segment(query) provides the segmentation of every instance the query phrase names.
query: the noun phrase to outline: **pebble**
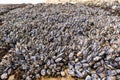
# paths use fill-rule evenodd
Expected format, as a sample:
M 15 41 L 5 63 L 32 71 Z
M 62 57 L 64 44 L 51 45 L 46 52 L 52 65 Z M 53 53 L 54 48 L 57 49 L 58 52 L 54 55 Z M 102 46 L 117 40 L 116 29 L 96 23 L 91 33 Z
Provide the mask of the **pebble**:
M 28 77 L 27 75 L 26 80 L 32 80 L 29 75 Z
M 80 50 L 77 54 L 77 56 L 81 57 L 82 56 L 82 52 Z
M 111 7 L 113 8 L 111 9 L 115 10 L 117 6 L 115 5 Z
M 8 74 L 7 73 L 3 73 L 1 76 L 1 79 L 7 79 L 8 78 Z
M 107 76 L 107 80 L 116 80 L 118 79 L 114 76 Z
M 99 61 L 101 58 L 102 57 L 96 56 L 96 57 L 92 59 L 95 61 Z
M 72 70 L 68 70 L 68 72 L 70 75 L 75 76 L 75 72 Z
M 65 77 L 65 72 L 63 71 L 61 71 L 61 76 L 64 77 Z
M 54 61 L 56 62 L 60 62 L 62 60 L 61 56 L 60 58 L 58 58 Z
M 44 69 L 41 70 L 41 74 L 43 77 L 46 73 L 46 70 Z
M 39 74 L 36 74 L 36 77 L 37 79 L 41 77 L 40 76 Z
M 108 75 L 113 76 L 117 74 L 118 73 L 114 70 L 108 70 L 108 73 L 107 71 Z
M 51 72 L 48 68 L 47 73 L 49 75 L 51 75 Z
M 69 56 L 69 58 L 72 58 L 74 55 L 74 53 L 70 53 Z
M 85 79 L 86 80 L 92 80 L 91 76 L 87 75 Z
M 83 77 L 83 75 L 80 71 L 76 70 L 76 73 L 77 77 Z
M 120 57 L 118 57 L 114 59 L 116 60 L 114 61 L 120 61 Z

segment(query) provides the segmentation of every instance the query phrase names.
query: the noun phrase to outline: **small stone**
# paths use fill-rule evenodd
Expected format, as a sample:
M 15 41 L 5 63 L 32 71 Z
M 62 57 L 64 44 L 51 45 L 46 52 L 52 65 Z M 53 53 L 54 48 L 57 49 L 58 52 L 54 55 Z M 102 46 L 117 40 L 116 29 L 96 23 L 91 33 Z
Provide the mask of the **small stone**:
M 87 63 L 83 63 L 83 67 L 88 67 L 90 65 Z
M 61 76 L 64 77 L 65 76 L 65 72 L 63 71 L 61 71 Z
M 87 74 L 87 72 L 85 71 L 82 72 L 82 77 L 85 77 Z
M 74 54 L 75 53 L 70 53 L 69 56 L 69 58 L 73 58 Z
M 60 62 L 62 60 L 61 56 L 60 58 L 58 58 L 54 61 L 56 62 Z
M 47 73 L 49 75 L 51 75 L 51 72 L 48 68 Z
M 98 56 L 92 59 L 95 61 L 97 61 L 101 59 L 102 58 Z
M 76 73 L 77 77 L 83 77 L 82 73 L 80 71 L 76 70 L 77 75 Z
M 106 80 L 106 77 L 105 77 L 103 78 L 102 79 L 102 80 Z
M 40 75 L 38 74 L 36 74 L 36 78 L 40 78 Z
M 114 59 L 116 60 L 114 61 L 120 61 L 120 57 L 118 57 Z
M 102 78 L 106 77 L 106 73 L 104 72 L 97 74 Z
M 106 66 L 110 69 L 114 69 L 114 67 L 110 65 L 108 65 Z
M 112 59 L 112 56 L 110 55 L 109 54 L 106 58 L 106 60 L 108 60 Z
M 115 10 L 117 6 L 115 5 L 111 7 L 113 8 L 111 9 Z
M 107 80 L 117 80 L 115 76 L 107 76 Z
M 108 74 L 109 76 L 113 76 L 117 74 L 118 73 L 114 70 L 108 70 Z
M 7 73 L 3 73 L 1 76 L 1 79 L 7 79 L 8 78 L 8 74 Z
M 79 59 L 77 58 L 76 57 L 75 62 L 78 62 Z
M 48 67 L 51 63 L 51 61 L 49 59 L 47 62 Z
M 82 64 L 78 62 L 78 63 L 75 64 L 75 69 L 77 70 L 81 68 L 82 66 Z
M 43 77 L 46 73 L 46 70 L 44 69 L 41 70 L 41 74 Z
M 92 80 L 91 76 L 88 75 L 85 79 L 86 80 Z
M 78 57 L 82 56 L 82 52 L 80 50 L 77 54 L 77 56 L 80 56 Z
M 75 76 L 75 72 L 72 70 L 68 70 L 68 72 L 70 75 Z
M 120 74 L 120 70 L 118 69 L 116 70 L 117 74 Z
M 32 80 L 29 75 L 28 77 L 27 75 L 26 80 Z
M 28 66 L 23 64 L 22 66 L 22 70 L 23 68 L 24 70 L 28 68 Z
M 120 80 L 120 75 L 117 75 L 117 79 Z
M 9 71 L 7 72 L 9 76 L 10 73 L 11 75 L 12 69 L 11 68 L 7 70 Z
M 91 74 L 92 78 L 97 79 L 98 77 L 98 75 L 96 74 L 92 74 L 92 76 Z
M 69 69 L 72 69 L 74 66 L 72 64 L 68 63 Z
M 103 51 L 99 53 L 99 56 L 103 56 L 105 53 L 105 51 Z
M 110 54 L 114 52 L 114 50 L 115 49 L 111 48 L 107 51 L 107 54 Z
M 104 67 L 98 67 L 96 70 L 97 73 L 100 73 L 104 71 Z

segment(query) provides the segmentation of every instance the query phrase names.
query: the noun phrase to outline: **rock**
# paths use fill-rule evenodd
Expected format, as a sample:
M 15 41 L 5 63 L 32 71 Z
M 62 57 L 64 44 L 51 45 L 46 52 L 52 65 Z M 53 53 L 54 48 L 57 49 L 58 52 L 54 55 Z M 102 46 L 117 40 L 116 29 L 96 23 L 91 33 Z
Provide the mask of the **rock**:
M 82 52 L 80 50 L 77 54 L 77 56 L 81 57 L 82 56 Z
M 41 75 L 44 76 L 45 76 L 46 72 L 46 70 L 44 69 L 41 70 Z
M 51 62 L 49 59 L 47 62 L 48 67 L 49 65 L 50 67 Z
M 108 70 L 107 72 L 109 76 L 113 76 L 117 74 L 118 73 L 114 70 Z
M 97 74 L 92 74 L 91 77 L 92 75 L 92 79 L 98 79 L 99 78 Z
M 51 72 L 49 68 L 46 73 L 49 75 L 51 75 Z
M 114 61 L 120 61 L 120 57 L 118 57 L 114 59 L 116 60 Z
M 117 78 L 119 80 L 120 79 L 120 75 L 118 75 Z
M 58 58 L 54 61 L 56 62 L 60 62 L 62 60 L 61 56 L 60 58 Z
M 61 73 L 62 78 L 63 77 L 65 77 L 65 72 L 63 70 Z
M 73 58 L 74 54 L 75 53 L 70 53 L 69 56 L 69 58 Z
M 85 79 L 86 80 L 92 80 L 91 76 L 87 75 Z
M 79 63 L 76 63 L 74 68 L 77 70 L 81 68 L 82 66 L 82 64 L 78 62 Z M 73 67 L 74 66 L 70 67 L 73 68 Z
M 111 7 L 113 8 L 111 9 L 115 10 L 117 6 L 115 5 Z
M 107 76 L 105 72 L 100 73 L 98 75 L 102 78 L 106 77 Z
M 75 72 L 72 70 L 68 70 L 68 74 L 72 75 L 70 76 L 75 76 Z
M 107 80 L 117 80 L 115 76 L 107 76 Z
M 89 67 L 89 65 L 90 64 L 86 63 L 81 64 L 84 66 L 82 67 Z
M 76 69 L 76 73 L 77 77 L 82 78 L 83 76 L 81 72 L 77 70 Z
M 36 77 L 37 79 L 41 77 L 40 76 L 39 74 L 36 74 Z
M 32 80 L 29 75 L 28 77 L 27 75 L 26 80 Z
M 9 74 L 7 75 L 10 75 L 12 71 L 12 68 L 8 69 L 7 73 Z
M 1 76 L 1 79 L 7 79 L 8 78 L 8 74 L 7 73 L 3 73 Z
M 96 57 L 92 59 L 95 61 L 97 61 L 101 59 L 101 57 L 97 56 Z

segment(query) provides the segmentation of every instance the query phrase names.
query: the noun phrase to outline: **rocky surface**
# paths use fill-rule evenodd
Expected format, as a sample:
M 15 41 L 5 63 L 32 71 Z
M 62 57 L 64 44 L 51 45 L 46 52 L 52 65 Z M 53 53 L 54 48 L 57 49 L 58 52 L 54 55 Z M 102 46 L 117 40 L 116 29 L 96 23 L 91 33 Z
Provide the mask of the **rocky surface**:
M 120 0 L 43 0 L 47 3 L 56 3 L 54 4 L 61 3 L 67 3 L 65 2 L 74 3 L 83 3 L 87 4 L 92 3 L 93 4 L 100 5 L 104 3 L 111 4 L 115 1 L 119 1 L 120 3 Z
M 43 4 L 29 5 L 23 7 L 19 7 L 12 9 L 8 9 L 7 13 L 0 15 L 0 22 L 2 23 L 0 26 L 0 45 L 3 50 L 4 46 L 9 46 L 8 51 L 2 57 L 0 65 L 1 65 L 0 70 L 0 75 L 1 79 L 7 79 L 9 75 L 15 73 L 20 75 L 16 76 L 21 80 L 30 80 L 37 79 L 43 76 L 50 76 L 54 77 L 59 76 L 66 76 L 65 70 L 67 69 L 68 74 L 79 79 L 92 80 L 96 79 L 99 80 L 115 80 L 120 79 L 120 62 L 119 64 L 120 58 L 120 19 L 119 12 L 116 10 L 119 9 L 120 5 L 119 3 L 109 6 L 109 9 L 105 7 L 100 7 L 90 6 L 79 4 L 73 4 L 69 3 L 63 4 L 47 4 L 41 3 Z M 0 12 L 2 12 L 3 8 L 0 8 Z M 113 11 L 114 13 L 110 12 Z

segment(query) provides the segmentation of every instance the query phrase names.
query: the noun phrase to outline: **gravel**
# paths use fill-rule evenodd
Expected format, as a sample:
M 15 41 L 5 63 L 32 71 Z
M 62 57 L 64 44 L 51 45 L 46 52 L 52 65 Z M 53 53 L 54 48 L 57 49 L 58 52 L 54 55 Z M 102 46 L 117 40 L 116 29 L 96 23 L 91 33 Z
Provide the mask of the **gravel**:
M 0 46 L 4 45 L 3 44 L 11 46 L 9 50 L 5 57 L 1 59 L 1 66 L 4 66 L 4 68 L 0 68 L 1 70 L 0 74 L 2 79 L 7 77 L 11 74 L 17 70 L 19 70 L 21 74 L 18 74 L 21 76 L 20 79 L 32 80 L 39 77 L 44 76 L 54 76 L 52 77 L 61 76 L 65 76 L 64 70 L 68 69 L 67 70 L 68 74 L 74 77 L 81 78 L 87 80 L 91 80 L 95 79 L 100 80 L 108 80 L 119 79 L 120 67 L 120 62 L 119 64 L 120 56 L 120 16 L 111 13 L 111 12 L 100 7 L 90 6 L 79 4 L 80 3 L 74 4 L 69 3 L 63 4 L 47 4 L 41 3 L 43 4 L 28 5 L 22 8 L 18 8 L 11 10 L 3 15 L 0 15 L 0 19 L 3 24 L 0 27 Z

